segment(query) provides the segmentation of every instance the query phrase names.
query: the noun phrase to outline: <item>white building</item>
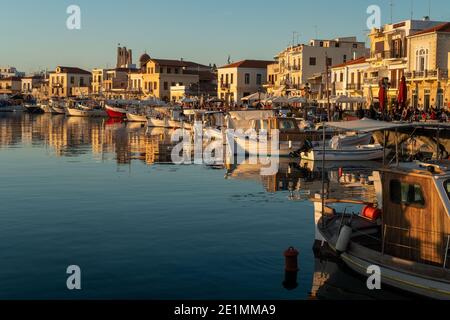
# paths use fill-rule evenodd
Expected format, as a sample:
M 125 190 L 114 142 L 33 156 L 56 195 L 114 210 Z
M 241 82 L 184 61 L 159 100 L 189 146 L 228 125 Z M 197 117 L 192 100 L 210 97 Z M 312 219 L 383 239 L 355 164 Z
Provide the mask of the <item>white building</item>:
M 230 104 L 235 103 L 240 104 L 242 98 L 258 91 L 264 92 L 264 86 L 267 81 L 267 69 L 268 65 L 273 64 L 273 61 L 249 60 L 244 60 L 218 68 L 218 97 Z

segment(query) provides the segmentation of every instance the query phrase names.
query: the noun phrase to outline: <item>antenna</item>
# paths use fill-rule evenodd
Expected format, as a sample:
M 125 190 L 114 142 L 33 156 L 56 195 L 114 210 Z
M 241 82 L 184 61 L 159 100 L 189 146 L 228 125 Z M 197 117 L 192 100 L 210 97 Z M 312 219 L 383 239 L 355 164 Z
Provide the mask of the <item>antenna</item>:
M 414 0 L 411 0 L 411 18 L 410 16 L 411 20 L 413 20 L 414 12 Z
M 431 21 L 431 9 L 432 3 L 431 5 L 431 0 L 429 0 L 428 16 L 429 17 Z
M 392 25 L 393 23 L 393 9 L 394 5 L 393 0 L 390 0 L 390 5 L 389 3 L 390 9 L 390 19 Z

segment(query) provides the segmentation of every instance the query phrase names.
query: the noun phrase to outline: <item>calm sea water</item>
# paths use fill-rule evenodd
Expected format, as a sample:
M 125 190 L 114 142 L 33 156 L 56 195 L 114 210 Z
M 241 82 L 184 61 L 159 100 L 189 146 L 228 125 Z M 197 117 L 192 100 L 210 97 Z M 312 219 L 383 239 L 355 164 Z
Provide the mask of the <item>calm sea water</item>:
M 313 254 L 314 224 L 312 206 L 305 198 L 303 187 L 317 188 L 313 174 L 308 176 L 296 163 L 282 163 L 277 176 L 261 178 L 257 166 L 209 167 L 201 165 L 170 165 L 163 151 L 167 133 L 160 131 L 149 132 L 140 126 L 97 120 L 67 118 L 63 116 L 8 114 L 0 115 L 0 299 L 292 299 L 308 299 L 313 286 L 314 271 L 321 268 Z M 300 269 L 297 289 L 289 291 L 284 288 L 284 250 L 293 245 L 300 250 Z M 82 291 L 68 291 L 66 285 L 68 265 L 79 265 L 82 271 Z M 361 287 L 362 281 L 352 277 L 351 288 Z

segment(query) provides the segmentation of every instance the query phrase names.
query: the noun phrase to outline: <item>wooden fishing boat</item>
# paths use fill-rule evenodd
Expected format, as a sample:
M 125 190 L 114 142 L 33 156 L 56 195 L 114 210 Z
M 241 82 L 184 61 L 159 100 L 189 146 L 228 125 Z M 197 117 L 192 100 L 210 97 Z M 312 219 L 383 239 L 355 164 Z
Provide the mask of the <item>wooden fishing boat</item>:
M 397 166 L 387 167 L 374 172 L 373 178 L 378 200 L 374 203 L 337 199 L 323 199 L 319 195 L 315 200 L 316 238 L 336 253 L 348 267 L 368 278 L 368 268 L 375 265 L 381 270 L 381 283 L 412 293 L 432 298 L 450 300 L 450 264 L 449 260 L 450 246 L 450 161 L 436 161 L 427 163 L 401 163 Z M 359 205 L 363 208 L 359 213 L 345 213 L 332 206 L 340 203 Z
M 127 116 L 127 109 L 123 107 L 108 105 L 107 103 L 105 106 L 105 110 L 107 114 L 110 118 L 126 118 Z

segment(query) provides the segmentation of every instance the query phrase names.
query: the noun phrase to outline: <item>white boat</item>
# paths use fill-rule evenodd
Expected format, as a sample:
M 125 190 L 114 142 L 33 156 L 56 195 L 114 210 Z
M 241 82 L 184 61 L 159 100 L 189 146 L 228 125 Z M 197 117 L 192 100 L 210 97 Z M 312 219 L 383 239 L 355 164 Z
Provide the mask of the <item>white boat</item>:
M 91 108 L 91 109 L 82 108 L 78 108 L 68 107 L 66 110 L 68 116 L 77 117 L 105 117 L 108 115 L 107 114 L 104 110 L 100 109 Z
M 337 149 L 328 148 L 330 147 L 325 148 L 325 161 L 366 161 L 377 160 L 382 159 L 385 153 L 388 154 L 389 150 L 385 151 L 384 147 L 378 144 L 372 144 L 368 145 L 365 145 L 349 147 L 344 147 Z M 316 161 L 323 161 L 324 149 L 320 147 L 316 147 L 312 149 L 301 153 L 301 158 L 305 160 Z
M 54 105 L 56 106 L 52 106 L 53 114 L 66 114 L 66 109 L 64 107 L 58 106 Z
M 52 114 L 54 111 L 52 107 L 49 103 L 43 103 L 39 104 L 39 106 L 44 113 Z
M 148 120 L 147 116 L 145 115 L 138 114 L 130 112 L 127 112 L 126 117 L 127 117 L 127 121 L 132 122 L 147 122 Z
M 149 127 L 162 128 L 168 128 L 168 125 L 166 120 L 164 119 L 160 119 L 153 117 L 149 117 L 148 120 L 148 125 Z
M 247 154 L 251 156 L 272 156 L 289 157 L 296 151 L 302 148 L 304 144 L 302 133 L 298 127 L 296 119 L 292 118 L 284 118 L 276 117 L 274 110 L 260 110 L 256 111 L 246 111 L 230 112 L 226 119 L 228 130 L 226 136 L 229 153 L 237 155 Z M 278 137 L 272 136 L 272 132 L 279 132 Z M 250 132 L 252 134 L 245 135 Z

